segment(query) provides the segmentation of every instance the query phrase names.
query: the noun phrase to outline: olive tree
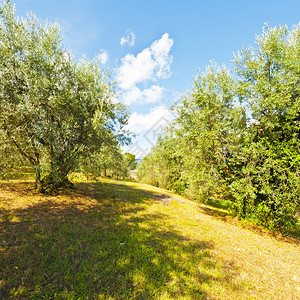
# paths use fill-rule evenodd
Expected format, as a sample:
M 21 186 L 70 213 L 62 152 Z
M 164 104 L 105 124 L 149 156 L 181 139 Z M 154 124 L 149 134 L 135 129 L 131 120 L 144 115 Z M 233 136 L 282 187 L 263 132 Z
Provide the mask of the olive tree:
M 254 219 L 265 226 L 271 228 L 281 228 L 294 224 L 296 212 L 299 208 L 300 180 L 300 87 L 300 25 L 289 31 L 286 26 L 273 27 L 265 26 L 262 35 L 257 37 L 257 46 L 243 49 L 235 59 L 237 76 L 239 76 L 239 94 L 251 114 L 247 130 L 247 136 L 242 150 L 236 158 L 240 168 L 236 174 L 236 179 L 232 186 L 236 213 L 242 217 Z
M 118 133 L 121 126 L 126 123 L 127 115 L 125 107 L 116 100 L 114 83 L 107 72 L 103 71 L 96 61 L 90 61 L 84 58 L 78 62 L 63 48 L 59 25 L 46 23 L 44 28 L 33 14 L 28 14 L 27 19 L 20 19 L 15 16 L 15 8 L 6 0 L 1 6 L 0 17 L 0 126 L 4 133 L 6 142 L 14 146 L 17 151 L 31 163 L 36 173 L 36 184 L 42 192 L 56 192 L 60 187 L 69 186 L 68 174 L 76 167 L 79 157 L 100 148 L 102 144 L 117 141 L 123 141 L 127 139 L 124 133 Z M 48 163 L 48 173 L 41 179 L 41 158 Z
M 196 77 L 191 91 L 187 93 L 180 104 L 177 108 L 178 117 L 176 121 L 177 130 L 176 135 L 180 142 L 179 153 L 182 158 L 183 167 L 182 178 L 187 186 L 186 195 L 206 201 L 213 195 L 220 194 L 226 190 L 227 184 L 231 177 L 230 172 L 229 157 L 238 145 L 245 122 L 245 116 L 243 108 L 239 104 L 236 92 L 235 81 L 227 69 L 218 67 L 214 64 L 206 68 L 206 73 L 199 73 Z

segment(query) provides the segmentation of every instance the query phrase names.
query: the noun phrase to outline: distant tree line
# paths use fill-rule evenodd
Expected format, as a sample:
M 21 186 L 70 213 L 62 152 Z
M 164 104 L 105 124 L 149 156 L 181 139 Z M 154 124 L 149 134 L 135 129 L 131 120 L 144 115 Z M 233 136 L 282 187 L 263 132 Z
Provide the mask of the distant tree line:
M 90 60 L 83 58 L 78 62 L 73 57 L 62 45 L 62 38 L 58 24 L 47 23 L 43 27 L 33 14 L 28 14 L 26 19 L 19 19 L 15 14 L 15 10 L 9 1 L 4 1 L 0 6 L 0 176 L 5 178 L 11 169 L 26 164 L 31 166 L 35 174 L 37 189 L 44 193 L 57 193 L 59 188 L 73 186 L 68 177 L 69 173 L 79 169 L 89 173 L 100 175 L 109 171 L 117 176 L 124 176 L 127 170 L 127 162 L 120 149 L 120 144 L 127 144 L 130 140 L 129 135 L 120 129 L 126 124 L 128 113 L 125 106 L 117 101 L 115 86 L 108 72 L 102 69 L 97 60 Z
M 173 109 L 177 116 L 172 125 L 167 129 L 149 155 L 145 157 L 138 169 L 139 178 L 148 183 L 173 190 L 189 197 L 205 202 L 211 199 L 222 201 L 230 201 L 233 213 L 241 218 L 249 219 L 270 229 L 281 229 L 295 225 L 297 221 L 296 215 L 300 207 L 300 29 L 299 24 L 290 30 L 281 26 L 272 28 L 266 25 L 261 35 L 257 37 L 255 47 L 243 48 L 234 59 L 234 67 L 230 70 L 218 67 L 213 63 L 204 72 L 197 75 L 191 89 Z

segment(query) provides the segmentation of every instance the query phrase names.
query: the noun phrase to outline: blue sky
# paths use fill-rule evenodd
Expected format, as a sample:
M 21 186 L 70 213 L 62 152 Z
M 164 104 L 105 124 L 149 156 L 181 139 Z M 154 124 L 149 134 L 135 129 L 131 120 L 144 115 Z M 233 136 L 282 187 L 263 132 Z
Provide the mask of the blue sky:
M 211 59 L 230 68 L 233 55 L 243 46 L 254 45 L 256 34 L 260 34 L 264 23 L 268 22 L 271 26 L 284 25 L 291 27 L 300 22 L 300 0 L 225 1 L 177 0 L 144 1 L 130 0 L 107 1 L 85 0 L 11 0 L 16 6 L 17 15 L 25 16 L 27 11 L 32 11 L 42 22 L 47 19 L 60 24 L 66 48 L 78 59 L 84 54 L 91 59 L 97 55 L 105 67 L 112 71 L 114 76 L 119 82 L 120 99 L 128 105 L 132 114 L 128 127 L 137 134 L 132 146 L 123 148 L 140 157 L 148 152 L 161 129 L 173 116 L 167 108 L 192 86 L 194 76 L 200 71 L 204 71 Z

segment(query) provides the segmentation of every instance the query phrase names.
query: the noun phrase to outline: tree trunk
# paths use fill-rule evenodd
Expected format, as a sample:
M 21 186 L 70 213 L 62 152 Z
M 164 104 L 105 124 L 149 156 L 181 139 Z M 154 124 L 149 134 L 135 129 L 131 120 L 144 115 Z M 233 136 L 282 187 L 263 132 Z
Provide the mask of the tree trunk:
M 69 162 L 65 162 L 67 163 L 54 164 L 56 163 L 51 163 L 51 170 L 49 174 L 47 175 L 40 181 L 39 190 L 41 193 L 48 194 L 57 195 L 59 191 L 59 189 L 63 188 L 68 189 L 73 187 L 74 186 L 72 182 L 68 180 L 68 175 L 71 169 L 71 166 Z
M 74 155 L 73 158 L 67 150 L 58 156 L 52 155 L 51 162 L 51 169 L 49 174 L 44 177 L 41 181 L 39 190 L 41 193 L 48 194 L 57 195 L 61 188 L 65 189 L 69 189 L 75 186 L 68 178 L 68 174 L 74 167 Z
M 60 188 L 68 189 L 72 188 L 74 185 L 68 178 L 67 174 L 63 174 L 59 172 L 51 172 L 43 178 L 40 183 L 39 190 L 42 193 L 46 194 L 57 195 L 59 191 Z
M 36 167 L 35 165 L 35 188 L 38 189 L 39 189 L 41 182 L 41 177 L 40 166 L 39 163 Z

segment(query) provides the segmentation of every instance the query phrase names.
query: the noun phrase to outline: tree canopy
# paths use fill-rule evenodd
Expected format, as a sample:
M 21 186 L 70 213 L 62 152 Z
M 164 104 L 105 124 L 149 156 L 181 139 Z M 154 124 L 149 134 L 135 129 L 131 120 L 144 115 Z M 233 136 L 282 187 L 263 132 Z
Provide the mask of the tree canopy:
M 9 143 L 22 157 L 26 158 L 35 169 L 37 185 L 42 192 L 54 192 L 59 188 L 70 184 L 67 177 L 70 171 L 74 170 L 80 157 L 98 150 L 105 145 L 128 141 L 127 133 L 120 133 L 120 128 L 126 123 L 127 117 L 126 108 L 116 100 L 115 84 L 111 79 L 108 72 L 102 69 L 95 59 L 91 61 L 85 58 L 77 62 L 67 50 L 63 48 L 59 25 L 47 23 L 43 27 L 32 13 L 25 19 L 16 18 L 14 7 L 6 0 L 1 6 L 0 15 L 0 72 L 1 76 L 0 87 L 0 126 L 5 143 Z M 46 175 L 41 179 L 41 167 Z
M 296 212 L 300 209 L 300 141 L 299 137 L 300 123 L 300 25 L 290 30 L 281 26 L 272 28 L 266 24 L 262 34 L 256 38 L 256 46 L 242 49 L 235 57 L 233 69 L 229 71 L 213 64 L 203 73 L 197 74 L 192 88 L 175 108 L 177 116 L 171 127 L 167 129 L 157 145 L 141 164 L 138 173 L 144 181 L 177 191 L 202 201 L 213 199 L 230 201 L 232 210 L 238 217 L 250 219 L 271 229 L 282 229 L 296 223 Z

